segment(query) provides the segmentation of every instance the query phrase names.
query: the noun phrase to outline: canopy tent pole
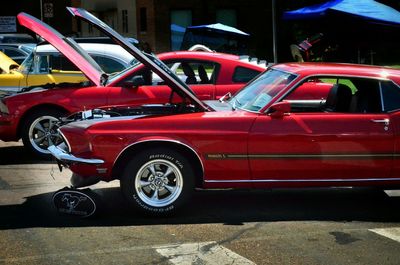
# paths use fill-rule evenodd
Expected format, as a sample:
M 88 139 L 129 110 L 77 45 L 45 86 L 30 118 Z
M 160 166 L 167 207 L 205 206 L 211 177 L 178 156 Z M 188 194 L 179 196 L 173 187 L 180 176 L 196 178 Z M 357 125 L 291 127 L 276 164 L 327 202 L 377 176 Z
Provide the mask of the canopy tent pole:
M 274 63 L 276 63 L 278 62 L 277 49 L 277 36 L 276 19 L 276 0 L 272 0 L 272 22 L 273 40 L 273 55 Z

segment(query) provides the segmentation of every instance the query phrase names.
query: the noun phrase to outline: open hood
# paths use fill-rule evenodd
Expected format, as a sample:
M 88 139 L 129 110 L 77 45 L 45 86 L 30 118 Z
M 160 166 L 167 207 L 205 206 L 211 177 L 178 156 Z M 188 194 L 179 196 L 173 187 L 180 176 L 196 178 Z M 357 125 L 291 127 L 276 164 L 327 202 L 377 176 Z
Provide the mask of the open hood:
M 19 65 L 16 62 L 6 55 L 4 53 L 0 52 L 0 71 L 2 71 L 4 73 L 10 73 L 10 69 L 13 68 L 18 68 Z
M 17 16 L 19 24 L 31 30 L 35 33 L 39 35 L 44 39 L 54 46 L 57 50 L 65 56 L 82 71 L 83 74 L 97 86 L 104 85 L 107 76 L 102 70 L 98 64 L 92 59 L 89 54 L 85 51 L 71 38 L 67 38 L 51 27 L 43 22 L 32 16 L 21 11 Z
M 142 63 L 148 67 L 166 82 L 167 85 L 170 86 L 173 91 L 182 96 L 190 99 L 194 103 L 204 110 L 208 110 L 208 107 L 201 100 L 197 98 L 193 91 L 181 80 L 163 63 L 159 59 L 152 55 L 141 52 L 138 48 L 133 45 L 125 38 L 111 28 L 92 14 L 81 8 L 67 7 L 73 16 L 77 17 L 87 22 L 92 25 L 98 29 L 103 33 L 111 38 L 135 57 L 138 61 Z

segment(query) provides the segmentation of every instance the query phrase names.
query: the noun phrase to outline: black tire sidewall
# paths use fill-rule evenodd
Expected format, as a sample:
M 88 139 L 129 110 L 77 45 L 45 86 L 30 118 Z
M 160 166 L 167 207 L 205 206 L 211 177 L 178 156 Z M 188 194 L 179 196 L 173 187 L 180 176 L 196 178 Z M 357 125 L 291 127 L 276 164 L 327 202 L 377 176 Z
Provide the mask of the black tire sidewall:
M 45 116 L 51 116 L 58 119 L 60 117 L 66 116 L 65 115 L 65 113 L 59 110 L 53 109 L 41 109 L 35 111 L 31 113 L 24 119 L 21 130 L 21 136 L 24 146 L 32 153 L 42 158 L 49 158 L 52 156 L 49 154 L 41 153 L 33 147 L 30 141 L 29 135 L 29 131 L 30 127 L 34 121 L 40 117 Z
M 121 179 L 121 188 L 124 196 L 130 204 L 143 212 L 154 215 L 165 215 L 174 212 L 178 209 L 188 200 L 192 193 L 195 185 L 193 170 L 189 162 L 184 156 L 174 150 L 172 150 L 161 148 L 157 148 L 141 152 L 132 159 L 127 165 L 123 172 Z M 183 179 L 183 187 L 179 196 L 175 201 L 168 205 L 163 207 L 157 207 L 151 206 L 142 201 L 138 195 L 135 188 L 135 179 L 138 171 L 143 165 L 152 160 L 156 160 L 157 159 L 164 159 L 173 163 L 181 172 Z

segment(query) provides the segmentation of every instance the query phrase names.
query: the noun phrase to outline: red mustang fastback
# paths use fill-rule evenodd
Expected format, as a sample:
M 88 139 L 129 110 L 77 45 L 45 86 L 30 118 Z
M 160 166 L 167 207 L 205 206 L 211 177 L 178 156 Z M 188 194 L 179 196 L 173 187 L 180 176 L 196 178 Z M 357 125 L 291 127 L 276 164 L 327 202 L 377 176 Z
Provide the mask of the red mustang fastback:
M 229 99 L 213 101 L 201 101 L 160 63 L 155 60 L 146 64 L 166 80 L 171 79 L 170 87 L 182 100 L 171 100 L 168 104 L 138 108 L 132 111 L 131 115 L 97 119 L 88 119 L 69 123 L 58 129 L 66 143 L 48 148 L 59 162 L 73 171 L 72 184 L 77 188 L 101 181 L 120 180 L 123 194 L 131 204 L 148 213 L 163 214 L 174 211 L 187 201 L 195 188 L 245 188 L 356 186 L 398 187 L 400 183 L 400 167 L 398 163 L 400 134 L 400 71 L 389 68 L 346 64 L 291 63 L 276 65 L 270 68 Z M 113 38 L 118 38 L 117 34 L 82 9 L 69 9 L 73 14 L 97 26 Z M 155 116 L 149 111 L 152 107 L 159 111 Z
M 39 88 L 31 87 L 23 89 L 25 92 L 6 97 L 0 99 L 0 140 L 7 141 L 16 141 L 22 138 L 25 146 L 37 154 L 48 155 L 47 147 L 60 141 L 55 125 L 57 119 L 80 110 L 111 106 L 133 106 L 145 103 L 163 103 L 168 102 L 171 95 L 171 90 L 168 86 L 168 82 L 163 81 L 159 75 L 154 74 L 139 61 L 131 67 L 119 73 L 107 76 L 85 51 L 81 49 L 72 39 L 66 38 L 45 24 L 39 24 L 22 14 L 19 18 L 20 23 L 39 34 L 50 42 L 82 70 L 92 82 L 77 84 L 62 84 L 58 86 L 51 84 L 44 85 Z M 235 55 L 207 52 L 196 52 L 183 51 L 159 54 L 158 57 L 187 84 L 189 84 L 198 97 L 203 100 L 212 99 L 217 99 L 229 92 L 234 93 L 257 75 L 266 69 L 266 65 L 246 57 L 240 57 Z

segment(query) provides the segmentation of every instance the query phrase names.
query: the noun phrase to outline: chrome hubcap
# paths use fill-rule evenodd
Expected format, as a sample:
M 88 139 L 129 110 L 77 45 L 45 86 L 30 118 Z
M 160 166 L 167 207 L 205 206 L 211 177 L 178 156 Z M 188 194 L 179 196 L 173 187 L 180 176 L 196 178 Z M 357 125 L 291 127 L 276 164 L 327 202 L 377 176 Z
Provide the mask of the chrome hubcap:
M 58 134 L 56 123 L 58 120 L 57 118 L 50 116 L 43 116 L 36 119 L 31 125 L 29 129 L 29 139 L 31 144 L 35 150 L 41 153 L 45 154 L 49 154 L 49 151 L 46 149 L 51 145 L 58 145 L 63 141 L 59 133 Z
M 137 172 L 135 180 L 135 189 L 140 199 L 148 205 L 155 207 L 164 207 L 174 202 L 180 196 L 183 186 L 183 178 L 181 173 L 177 166 L 168 160 L 158 159 L 146 163 Z

